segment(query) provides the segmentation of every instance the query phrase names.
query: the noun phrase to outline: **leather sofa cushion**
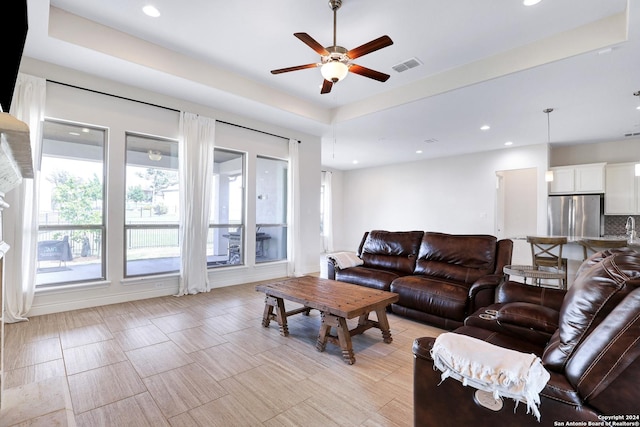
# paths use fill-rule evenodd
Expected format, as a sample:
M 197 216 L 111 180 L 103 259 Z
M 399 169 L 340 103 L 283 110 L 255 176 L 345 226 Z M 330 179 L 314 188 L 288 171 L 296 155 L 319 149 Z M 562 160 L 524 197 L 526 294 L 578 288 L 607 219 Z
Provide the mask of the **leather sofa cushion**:
M 578 347 L 567 364 L 566 375 L 569 380 L 590 405 L 603 413 L 614 414 L 637 413 L 637 387 L 640 380 L 640 369 L 629 367 L 640 364 L 640 347 L 637 343 L 640 333 L 640 289 L 635 289 L 623 300 Z M 634 408 L 630 407 L 630 402 L 636 402 Z
M 401 276 L 398 273 L 390 271 L 359 266 L 335 271 L 335 280 L 364 286 L 380 290 L 389 291 L 392 281 Z
M 467 284 L 471 284 L 481 277 L 493 273 L 495 269 L 496 257 L 496 244 L 497 240 L 494 236 L 484 235 L 454 235 L 432 232 L 425 232 L 422 240 L 414 273 L 458 282 Z
M 582 271 L 567 292 L 562 306 L 559 327 L 552 337 L 543 355 L 543 362 L 549 370 L 563 371 L 566 363 L 576 348 L 582 341 L 613 309 L 624 297 L 640 285 L 640 253 L 629 251 L 616 253 Z
M 468 287 L 454 282 L 436 278 L 423 276 L 403 276 L 393 281 L 390 288 L 391 292 L 399 293 L 399 301 L 395 304 L 408 308 L 438 316 L 455 320 L 462 322 L 465 318 L 468 295 Z
M 412 274 L 423 234 L 425 234 L 421 231 L 394 232 L 379 230 L 374 230 L 369 232 L 362 246 L 361 255 L 365 267 L 369 267 L 387 270 L 397 271 L 401 274 Z

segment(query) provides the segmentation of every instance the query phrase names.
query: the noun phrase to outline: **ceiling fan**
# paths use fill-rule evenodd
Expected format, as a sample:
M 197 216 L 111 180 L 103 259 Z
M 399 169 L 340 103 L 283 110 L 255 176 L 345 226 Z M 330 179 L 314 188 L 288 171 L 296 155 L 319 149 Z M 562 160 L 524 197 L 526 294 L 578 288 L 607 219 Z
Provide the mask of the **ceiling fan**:
M 273 70 L 270 72 L 273 74 L 278 74 L 311 68 L 321 67 L 321 72 L 324 79 L 320 94 L 330 93 L 333 84 L 345 78 L 348 73 L 350 72 L 379 81 L 384 82 L 391 76 L 387 74 L 377 71 L 352 63 L 352 60 L 393 44 L 389 36 L 385 35 L 353 49 L 349 50 L 337 45 L 336 40 L 336 20 L 337 10 L 342 6 L 342 0 L 329 0 L 329 6 L 333 11 L 334 18 L 333 33 L 333 45 L 325 48 L 314 39 L 306 33 L 294 33 L 294 36 L 310 47 L 321 56 L 321 62 L 308 64 Z

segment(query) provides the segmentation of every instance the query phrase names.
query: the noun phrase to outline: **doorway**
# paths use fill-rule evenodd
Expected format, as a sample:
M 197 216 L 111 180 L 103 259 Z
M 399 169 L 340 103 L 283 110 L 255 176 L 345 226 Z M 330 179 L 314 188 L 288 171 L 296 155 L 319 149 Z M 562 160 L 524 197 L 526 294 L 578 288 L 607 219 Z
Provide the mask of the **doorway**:
M 537 175 L 537 168 L 520 169 L 496 171 L 496 199 L 497 203 L 496 210 L 496 236 L 500 239 L 509 238 L 514 241 L 512 264 L 529 264 L 531 260 L 530 248 L 524 239 L 528 235 L 535 235 L 537 231 Z

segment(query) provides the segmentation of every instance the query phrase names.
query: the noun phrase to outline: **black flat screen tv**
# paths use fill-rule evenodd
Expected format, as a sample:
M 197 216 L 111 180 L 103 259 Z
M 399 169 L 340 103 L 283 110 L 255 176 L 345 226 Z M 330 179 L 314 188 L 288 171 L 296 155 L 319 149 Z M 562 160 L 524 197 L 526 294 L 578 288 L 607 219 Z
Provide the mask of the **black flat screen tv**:
M 18 73 L 23 52 L 28 29 L 27 4 L 27 0 L 3 0 L 0 9 L 0 46 L 2 50 L 0 64 L 0 103 L 3 112 L 9 112 Z

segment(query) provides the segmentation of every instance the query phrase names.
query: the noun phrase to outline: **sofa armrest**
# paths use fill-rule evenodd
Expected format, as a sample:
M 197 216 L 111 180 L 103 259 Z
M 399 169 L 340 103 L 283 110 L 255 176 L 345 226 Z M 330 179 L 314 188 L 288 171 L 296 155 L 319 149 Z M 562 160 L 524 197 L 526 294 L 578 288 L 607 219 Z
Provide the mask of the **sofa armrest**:
M 328 258 L 327 259 L 327 278 L 331 280 L 335 280 L 336 274 L 336 270 L 337 268 L 334 261 L 332 259 Z
M 542 305 L 523 302 L 513 302 L 502 305 L 496 314 L 496 320 L 502 325 L 506 327 L 511 326 L 515 326 L 543 332 L 552 335 L 558 327 L 559 313 L 557 310 Z
M 413 347 L 412 349 L 415 357 L 423 359 L 432 361 L 431 354 L 430 353 L 436 338 L 434 337 L 422 337 L 414 340 Z
M 511 281 L 508 281 L 501 284 L 498 288 L 496 298 L 496 303 L 525 302 L 535 304 L 551 308 L 558 311 L 562 305 L 566 291 L 564 290 L 533 286 Z
M 493 304 L 495 301 L 495 295 L 497 287 L 504 281 L 504 275 L 500 274 L 490 274 L 482 277 L 472 284 L 468 292 L 469 304 L 467 314 L 473 313 L 480 308 Z

